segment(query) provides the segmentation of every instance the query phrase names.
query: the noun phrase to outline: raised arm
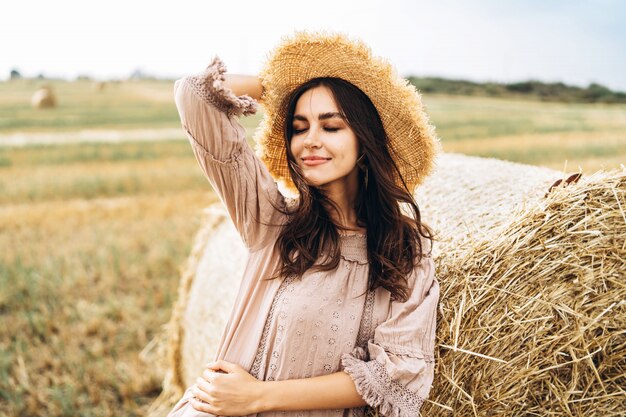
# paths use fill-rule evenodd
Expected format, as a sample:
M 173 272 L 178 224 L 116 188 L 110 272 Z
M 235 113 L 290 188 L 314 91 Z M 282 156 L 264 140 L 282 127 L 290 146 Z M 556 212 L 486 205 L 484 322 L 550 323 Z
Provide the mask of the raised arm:
M 254 114 L 258 106 L 255 99 L 260 97 L 262 91 L 260 82 L 256 76 L 225 75 L 226 69 L 219 59 L 215 58 L 205 71 L 197 75 L 184 78 L 175 82 L 175 99 L 182 123 L 200 167 L 227 209 L 246 246 L 251 250 L 255 250 L 273 242 L 284 217 L 275 207 L 283 208 L 285 202 L 267 168 L 256 156 L 246 141 L 246 132 L 235 116 Z
M 261 97 L 262 91 L 262 87 L 260 79 L 256 76 L 233 74 L 224 74 L 225 79 L 223 84 L 226 88 L 230 89 L 235 96 L 248 96 L 258 101 Z

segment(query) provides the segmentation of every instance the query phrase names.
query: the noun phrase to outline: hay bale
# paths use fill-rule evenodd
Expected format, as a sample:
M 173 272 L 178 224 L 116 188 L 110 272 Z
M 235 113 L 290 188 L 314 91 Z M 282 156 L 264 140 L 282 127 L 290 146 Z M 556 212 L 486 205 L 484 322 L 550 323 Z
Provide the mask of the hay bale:
M 57 101 L 54 93 L 50 86 L 44 86 L 37 90 L 33 95 L 31 99 L 31 104 L 33 108 L 41 109 L 46 108 L 51 108 L 56 107 Z
M 465 242 L 481 238 L 487 239 L 498 234 L 503 224 L 509 221 L 513 212 L 527 206 L 535 204 L 543 198 L 550 185 L 563 176 L 561 172 L 546 168 L 516 163 L 490 158 L 483 158 L 451 153 L 444 153 L 439 155 L 434 173 L 416 190 L 415 197 L 421 211 L 422 217 L 437 233 L 437 242 L 433 249 L 434 255 L 454 250 Z
M 93 87 L 94 91 L 99 92 L 103 91 L 106 88 L 107 84 L 106 82 L 102 81 L 97 81 L 93 83 Z
M 437 265 L 442 292 L 438 329 L 437 373 L 430 400 L 424 407 L 424 416 L 546 414 L 583 415 L 600 408 L 609 416 L 624 397 L 617 395 L 625 365 L 624 285 L 619 274 L 624 269 L 626 220 L 620 206 L 626 209 L 624 172 L 596 175 L 564 188 L 557 188 L 543 198 L 550 185 L 563 175 L 557 171 L 489 159 L 446 154 L 440 156 L 436 173 L 420 188 L 416 197 L 424 216 L 440 238 Z M 224 276 L 240 278 L 247 254 L 231 222 L 221 208 L 209 212 L 180 283 L 179 298 L 170 322 L 169 359 L 163 394 L 150 410 L 150 417 L 164 416 L 205 363 L 213 358 L 240 280 L 224 281 Z
M 626 294 L 626 169 L 584 177 L 580 183 L 554 189 L 545 199 L 518 212 L 495 236 L 467 243 L 457 250 L 441 254 L 437 261 L 442 290 L 437 336 L 438 354 L 436 376 L 431 399 L 424 407 L 424 415 L 435 416 L 509 415 L 618 416 L 626 409 Z

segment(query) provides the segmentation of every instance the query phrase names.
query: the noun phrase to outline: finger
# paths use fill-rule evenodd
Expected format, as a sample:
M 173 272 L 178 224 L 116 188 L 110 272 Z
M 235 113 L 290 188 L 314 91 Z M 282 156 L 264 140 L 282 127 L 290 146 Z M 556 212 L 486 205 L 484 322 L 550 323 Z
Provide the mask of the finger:
M 204 402 L 211 403 L 212 398 L 211 397 L 200 385 L 201 384 L 197 384 L 192 387 L 192 393 L 194 397 L 195 398 Z
M 202 379 L 209 383 L 215 383 L 217 379 L 219 376 L 217 373 L 209 370 L 205 370 L 202 374 Z
M 215 409 L 212 405 L 208 403 L 202 402 L 195 398 L 191 398 L 189 401 L 193 408 L 198 411 L 206 412 L 212 414 L 216 414 L 216 410 Z
M 207 364 L 207 368 L 215 371 L 216 370 L 220 370 L 226 361 L 220 360 L 212 362 L 211 362 Z
M 215 370 L 222 370 L 228 373 L 237 372 L 240 368 L 241 367 L 237 364 L 222 360 L 218 360 L 218 361 L 211 363 L 207 367 L 208 369 Z
M 212 395 L 214 386 L 213 385 L 202 378 L 197 378 L 196 383 L 196 387 L 202 391 L 210 395 Z

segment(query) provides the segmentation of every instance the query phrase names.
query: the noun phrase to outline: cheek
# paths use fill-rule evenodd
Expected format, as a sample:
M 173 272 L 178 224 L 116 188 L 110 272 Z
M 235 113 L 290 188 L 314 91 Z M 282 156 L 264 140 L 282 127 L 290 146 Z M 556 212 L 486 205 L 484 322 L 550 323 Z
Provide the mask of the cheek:
M 358 160 L 360 146 L 356 137 L 352 136 L 346 140 L 344 148 L 344 158 L 351 163 L 356 163 L 357 158 Z
M 289 145 L 290 146 L 290 150 L 293 155 L 297 157 L 298 154 L 301 149 L 300 141 L 294 138 L 293 137 Z
M 350 134 L 347 134 L 339 138 L 334 138 L 334 151 L 341 155 L 342 159 L 352 159 L 353 157 L 358 155 L 359 147 L 358 141 L 354 135 Z

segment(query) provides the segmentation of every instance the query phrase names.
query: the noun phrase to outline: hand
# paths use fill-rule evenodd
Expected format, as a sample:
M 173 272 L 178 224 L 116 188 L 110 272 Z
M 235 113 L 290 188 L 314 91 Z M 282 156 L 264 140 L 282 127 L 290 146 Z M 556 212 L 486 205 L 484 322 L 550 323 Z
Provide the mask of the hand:
M 243 416 L 264 411 L 262 404 L 263 390 L 263 382 L 258 380 L 247 372 L 239 365 L 225 361 L 221 360 L 207 364 L 207 368 L 192 388 L 194 396 L 190 401 L 194 409 L 220 416 Z

